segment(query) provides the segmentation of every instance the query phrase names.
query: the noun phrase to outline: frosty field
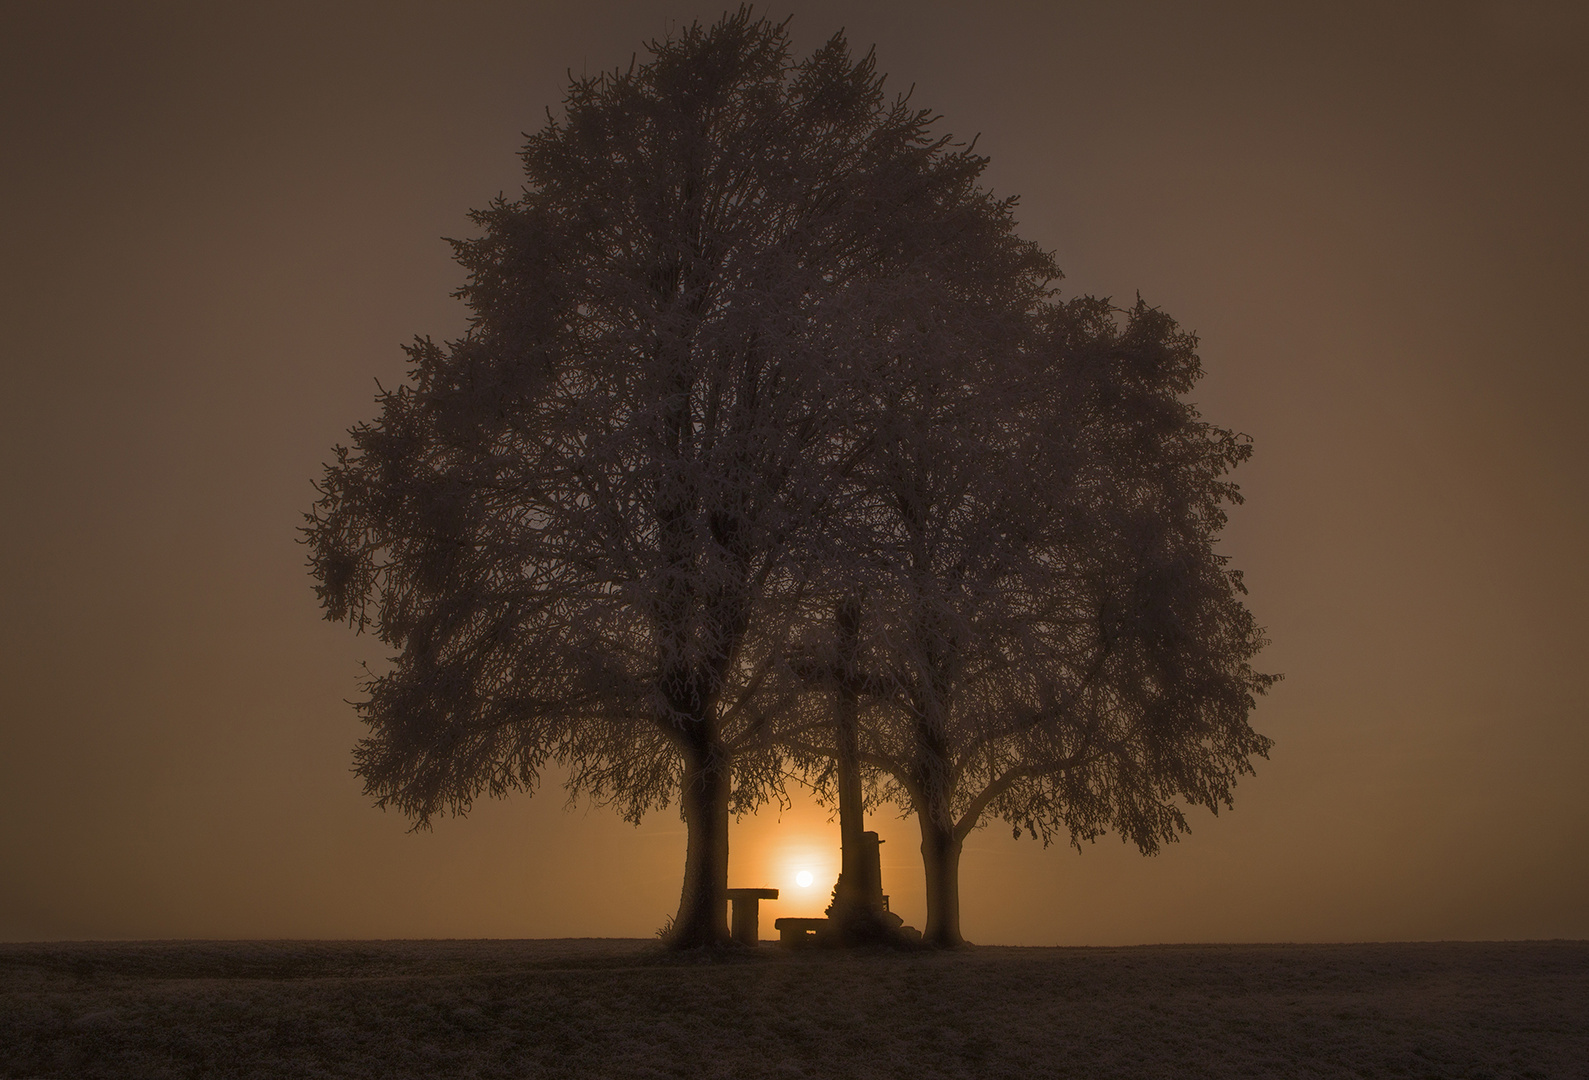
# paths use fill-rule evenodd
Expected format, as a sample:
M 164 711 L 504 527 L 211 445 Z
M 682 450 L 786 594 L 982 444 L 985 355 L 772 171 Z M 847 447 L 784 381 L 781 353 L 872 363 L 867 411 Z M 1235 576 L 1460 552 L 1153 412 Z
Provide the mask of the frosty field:
M 0 945 L 0 1077 L 903 1077 L 1589 1077 L 1589 942 L 1078 948 L 975 948 L 952 954 L 786 952 L 772 945 L 714 962 L 663 955 L 654 943 L 631 940 L 548 941 L 100 943 Z

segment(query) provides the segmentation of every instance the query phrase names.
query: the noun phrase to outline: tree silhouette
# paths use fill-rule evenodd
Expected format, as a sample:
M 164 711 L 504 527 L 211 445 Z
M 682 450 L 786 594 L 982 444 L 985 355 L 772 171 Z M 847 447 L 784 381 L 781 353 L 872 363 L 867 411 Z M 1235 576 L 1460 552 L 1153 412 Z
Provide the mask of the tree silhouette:
M 1251 452 L 1248 442 L 1202 421 L 1184 397 L 1201 373 L 1194 339 L 1144 303 L 1122 314 L 1103 301 L 1083 298 L 1039 312 L 1022 349 L 989 349 L 950 333 L 900 371 L 900 389 L 867 457 L 850 473 L 853 587 L 867 596 L 866 627 L 849 684 L 865 694 L 859 756 L 873 771 L 874 797 L 911 808 L 920 824 L 929 911 L 923 940 L 940 947 L 961 944 L 958 869 L 964 839 L 991 814 L 1047 842 L 1062 834 L 1078 845 L 1112 827 L 1149 854 L 1187 828 L 1182 805 L 1228 806 L 1234 781 L 1271 744 L 1246 722 L 1255 698 L 1275 680 L 1250 668 L 1263 636 L 1242 603 L 1240 578 L 1213 549 L 1228 503 L 1240 497 L 1225 475 Z M 813 742 L 815 719 L 789 741 L 808 768 L 835 751 Z
M 931 134 L 932 115 L 886 96 L 870 55 L 855 61 L 838 35 L 802 62 L 791 62 L 785 28 L 740 12 L 650 46 L 649 62 L 571 84 L 563 120 L 553 119 L 524 147 L 525 191 L 472 215 L 483 234 L 456 244 L 472 326 L 458 342 L 415 342 L 409 382 L 380 396 L 380 418 L 354 428 L 325 475 L 305 533 L 326 616 L 372 631 L 397 651 L 386 670 L 367 681 L 356 767 L 371 796 L 425 824 L 439 811 L 465 812 L 479 795 L 532 789 L 549 760 L 567 764 L 573 791 L 615 803 L 631 820 L 678 799 L 689 832 L 683 890 L 669 940 L 681 948 L 724 941 L 729 813 L 753 808 L 782 782 L 778 737 L 791 632 L 821 593 L 820 561 L 834 546 L 823 536 L 845 477 L 873 448 L 885 373 L 899 362 L 902 309 L 931 319 L 932 295 L 1000 297 L 1028 308 L 1052 270 L 1045 255 L 1014 237 L 1008 208 L 976 187 L 984 160 Z

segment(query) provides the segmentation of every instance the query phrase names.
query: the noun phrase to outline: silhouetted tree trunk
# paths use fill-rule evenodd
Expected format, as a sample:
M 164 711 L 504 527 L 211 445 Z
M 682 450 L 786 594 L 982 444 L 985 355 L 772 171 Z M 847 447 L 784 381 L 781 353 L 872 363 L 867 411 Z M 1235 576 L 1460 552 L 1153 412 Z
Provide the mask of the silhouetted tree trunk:
M 916 780 L 913 799 L 922 835 L 922 850 L 926 889 L 927 919 L 922 942 L 930 946 L 951 947 L 962 945 L 958 888 L 958 865 L 964 833 L 958 829 L 952 801 L 954 792 L 953 768 L 945 704 L 948 689 L 943 660 L 936 650 L 928 650 L 924 689 L 915 726 Z
M 863 852 L 864 819 L 859 739 L 859 666 L 858 653 L 861 601 L 857 596 L 842 601 L 836 612 L 837 666 L 835 719 L 836 755 L 841 834 L 841 873 L 836 888 L 832 916 L 844 922 L 854 913 L 868 909 L 870 896 L 867 862 Z
M 922 837 L 921 848 L 925 874 L 927 909 L 927 920 L 923 935 L 923 944 L 940 947 L 953 947 L 966 944 L 960 930 L 960 909 L 958 887 L 958 871 L 963 842 L 952 822 L 945 823 L 935 814 L 918 814 Z
M 729 938 L 727 921 L 728 831 L 728 802 L 731 780 L 729 755 L 719 740 L 699 737 L 685 742 L 682 752 L 684 764 L 680 797 L 688 836 L 684 879 L 679 909 L 668 937 L 668 944 L 679 949 L 724 944 Z

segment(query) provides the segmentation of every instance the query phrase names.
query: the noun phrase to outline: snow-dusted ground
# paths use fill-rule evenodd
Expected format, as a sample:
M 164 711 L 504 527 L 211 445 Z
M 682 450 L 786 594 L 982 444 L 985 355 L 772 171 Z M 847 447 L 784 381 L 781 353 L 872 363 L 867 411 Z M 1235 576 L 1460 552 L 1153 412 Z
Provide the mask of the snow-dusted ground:
M 789 953 L 771 945 L 714 962 L 662 955 L 652 942 L 614 940 L 557 941 L 0 944 L 0 1077 L 901 1077 L 918 1080 L 936 1077 L 1589 1077 L 1589 942 L 1095 948 L 977 948 L 950 955 Z

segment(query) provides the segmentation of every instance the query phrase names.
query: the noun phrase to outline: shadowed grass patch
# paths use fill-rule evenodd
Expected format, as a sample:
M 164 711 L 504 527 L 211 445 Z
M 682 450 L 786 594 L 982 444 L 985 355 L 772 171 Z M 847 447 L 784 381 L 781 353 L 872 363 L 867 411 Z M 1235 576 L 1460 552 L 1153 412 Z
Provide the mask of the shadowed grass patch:
M 562 941 L 101 943 L 0 945 L 0 1076 L 8 1077 L 892 1077 L 1165 1077 L 1568 1076 L 1589 1059 L 1589 942 L 1315 946 L 1204 946 L 1091 949 L 975 948 L 948 954 L 787 952 L 771 947 L 717 955 L 674 956 L 643 940 Z

